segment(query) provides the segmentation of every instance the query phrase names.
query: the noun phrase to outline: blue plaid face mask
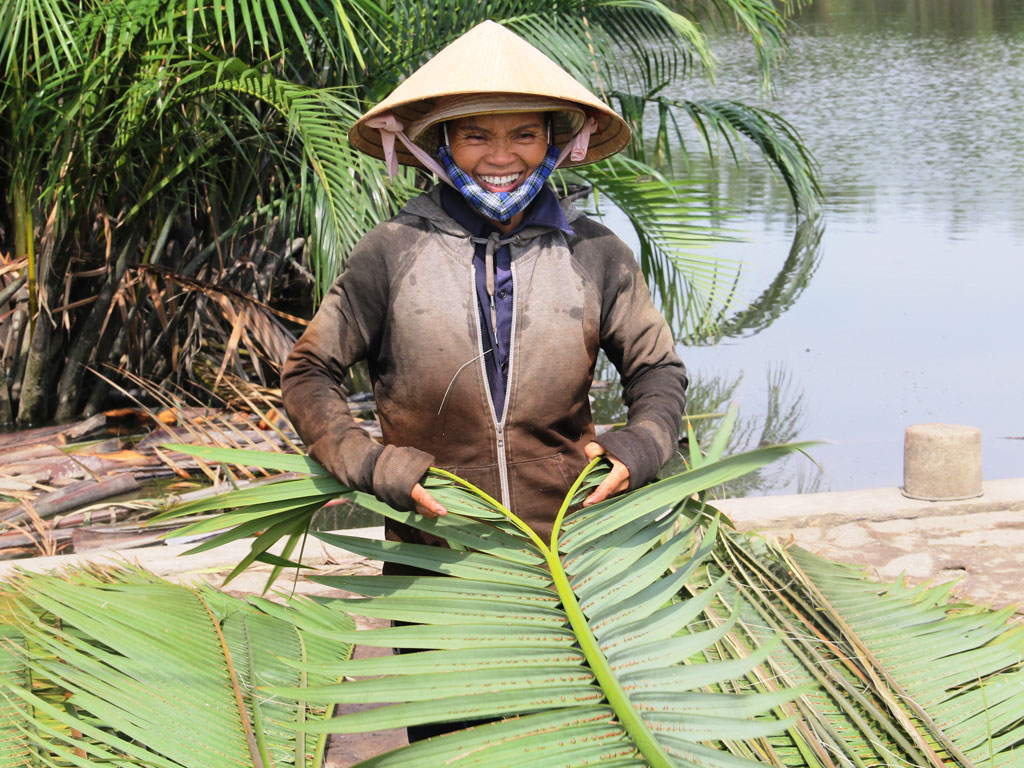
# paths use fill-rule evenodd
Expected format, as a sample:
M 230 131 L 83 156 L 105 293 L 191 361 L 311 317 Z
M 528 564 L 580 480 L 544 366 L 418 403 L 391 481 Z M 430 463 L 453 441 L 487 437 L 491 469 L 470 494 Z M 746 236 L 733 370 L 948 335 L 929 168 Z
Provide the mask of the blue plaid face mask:
M 514 191 L 503 193 L 487 192 L 465 172 L 455 164 L 448 146 L 443 144 L 438 150 L 438 158 L 445 169 L 453 185 L 463 196 L 472 207 L 482 215 L 505 224 L 514 216 L 525 209 L 538 193 L 554 169 L 561 151 L 556 147 L 549 146 L 544 160 Z

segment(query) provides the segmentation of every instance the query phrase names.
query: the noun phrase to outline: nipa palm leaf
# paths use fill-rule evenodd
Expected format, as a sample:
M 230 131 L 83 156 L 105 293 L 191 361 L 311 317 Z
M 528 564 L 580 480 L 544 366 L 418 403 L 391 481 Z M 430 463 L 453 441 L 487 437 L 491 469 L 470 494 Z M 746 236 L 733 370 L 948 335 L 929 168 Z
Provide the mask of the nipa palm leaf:
M 791 689 L 747 696 L 707 692 L 704 687 L 722 678 L 746 674 L 767 652 L 716 664 L 688 665 L 687 660 L 720 640 L 725 630 L 691 631 L 687 628 L 720 584 L 692 599 L 678 600 L 680 589 L 713 552 L 719 524 L 692 496 L 783 455 L 793 448 L 771 447 L 703 465 L 623 497 L 567 514 L 572 499 L 579 500 L 595 480 L 583 473 L 565 501 L 549 541 L 544 541 L 498 503 L 452 475 L 431 481 L 431 491 L 450 513 L 435 520 L 396 511 L 360 493 L 359 502 L 391 519 L 447 539 L 452 548 L 359 539 L 325 532 L 312 535 L 361 555 L 420 569 L 438 575 L 369 577 L 328 575 L 314 580 L 366 596 L 336 603 L 342 610 L 397 623 L 389 628 L 359 631 L 329 629 L 328 636 L 365 645 L 417 650 L 394 658 L 352 660 L 332 668 L 347 681 L 301 693 L 316 702 L 392 702 L 380 707 L 305 726 L 309 731 L 349 733 L 402 726 L 493 718 L 505 719 L 422 743 L 367 761 L 372 766 L 444 765 L 509 766 L 528 754 L 532 765 L 669 766 L 738 766 L 751 764 L 713 746 L 722 739 L 752 739 L 782 730 L 788 725 L 767 713 L 800 693 Z M 273 688 L 268 693 L 285 696 L 295 691 Z
M 880 689 L 886 690 L 889 707 L 919 730 L 921 747 L 936 764 L 991 766 L 1024 766 L 1024 625 L 1007 623 L 1015 611 L 1012 607 L 996 611 L 949 601 L 950 584 L 909 586 L 902 580 L 884 588 L 865 580 L 859 570 L 826 561 L 800 549 L 792 549 L 790 564 L 825 610 L 835 616 L 849 652 Z
M 321 666 L 347 657 L 351 647 L 338 639 L 328 642 L 304 628 L 324 629 L 323 608 L 312 603 L 286 608 L 265 602 L 261 609 L 208 588 L 193 589 L 168 583 L 140 571 L 117 571 L 105 574 L 75 573 L 68 578 L 21 574 L 0 589 L 0 756 L 0 766 L 136 766 L 161 768 L 307 766 L 320 765 L 324 744 L 301 729 L 311 718 L 322 718 L 326 712 L 299 699 L 282 700 L 262 694 L 260 687 L 319 685 L 329 678 L 303 671 L 300 665 Z M 345 616 L 333 615 L 331 626 L 352 626 Z

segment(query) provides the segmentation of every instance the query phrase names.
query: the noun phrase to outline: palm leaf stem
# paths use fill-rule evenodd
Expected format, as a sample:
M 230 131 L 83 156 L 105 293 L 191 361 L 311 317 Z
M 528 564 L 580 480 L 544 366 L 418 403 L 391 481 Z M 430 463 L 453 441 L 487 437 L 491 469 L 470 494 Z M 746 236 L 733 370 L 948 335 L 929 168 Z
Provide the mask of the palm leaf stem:
M 36 318 L 38 313 L 38 292 L 36 262 L 33 233 L 34 229 L 32 212 L 25 189 L 19 181 L 15 181 L 13 192 L 15 237 L 15 246 L 14 261 L 25 258 L 28 289 L 30 334 L 34 334 Z
M 899 702 L 903 702 L 928 730 L 930 735 L 954 758 L 965 768 L 974 768 L 974 764 L 953 742 L 928 714 L 897 682 L 833 607 L 830 601 L 792 558 L 787 558 L 787 565 L 802 581 L 804 585 L 822 607 L 827 609 L 859 657 L 865 664 L 866 670 L 889 707 L 933 760 L 933 764 L 941 768 L 945 763 L 913 726 Z
M 494 507 L 504 515 L 520 530 L 529 537 L 542 553 L 546 556 L 550 553 L 549 549 L 531 528 L 517 516 L 485 492 L 456 475 L 442 469 L 431 467 L 432 472 L 455 482 Z
M 225 658 L 239 715 L 245 734 L 246 742 L 252 758 L 254 768 L 266 768 L 263 758 L 262 750 L 258 744 L 250 721 L 236 670 L 231 661 L 231 654 L 225 637 L 219 621 L 207 601 L 196 592 L 196 597 L 209 615 L 211 626 L 215 631 Z M 259 708 L 254 706 L 254 712 Z
M 558 555 L 558 536 L 564 516 L 579 488 L 586 480 L 592 469 L 602 460 L 600 456 L 590 462 L 571 487 L 560 508 L 553 527 L 550 547 L 546 546 L 536 533 L 519 518 L 483 491 L 454 474 L 442 470 L 434 469 L 437 474 L 449 478 L 500 510 L 510 521 L 533 541 L 545 558 L 552 581 L 570 625 L 575 632 L 580 649 L 611 707 L 645 759 L 649 761 L 651 768 L 674 768 L 675 763 L 658 742 L 633 706 L 613 671 L 581 608 Z
M 602 456 L 597 456 L 586 465 L 569 490 L 564 499 L 556 516 L 552 529 L 550 551 L 555 552 L 558 550 L 557 543 L 559 534 L 565 514 L 575 498 L 577 492 L 597 465 L 602 460 Z
M 877 737 L 875 728 L 863 718 L 857 707 L 874 715 L 873 719 L 907 754 L 920 767 L 926 766 L 926 758 L 907 737 L 905 732 L 882 713 L 857 687 L 840 675 L 833 665 L 809 643 L 798 643 L 794 639 L 809 628 L 832 649 L 838 659 L 867 684 L 859 670 L 854 668 L 847 655 L 842 653 L 815 625 L 810 616 L 801 614 L 785 597 L 790 588 L 778 583 L 745 552 L 743 548 L 733 544 L 726 547 L 735 569 L 745 575 L 735 582 L 738 591 L 782 640 L 789 650 L 854 724 L 865 738 L 884 754 L 895 760 L 900 760 Z M 789 610 L 802 617 L 801 624 L 795 625 L 769 602 L 756 597 L 748 585 L 768 581 L 772 590 Z M 848 748 L 848 740 L 840 738 L 838 742 L 860 767 L 865 764 Z M 912 739 L 917 731 L 908 722 L 899 721 L 905 730 L 909 727 Z M 760 573 L 755 575 L 740 560 L 745 560 Z M 931 763 L 938 768 L 944 768 L 944 762 Z M 826 670 L 832 674 L 826 675 L 818 670 Z M 719 560 L 720 567 L 728 567 Z
M 240 709 L 246 733 L 247 742 L 251 751 L 256 747 L 260 759 L 267 766 L 274 766 L 267 750 L 266 730 L 260 706 L 254 700 L 251 707 L 252 725 L 252 736 L 250 740 L 250 732 L 247 719 L 250 709 L 243 706 Z M 253 647 L 251 634 L 248 630 L 248 626 L 243 624 L 243 652 L 245 656 L 245 662 L 249 670 L 255 670 L 257 666 Z M 240 691 L 236 691 L 236 700 L 241 701 Z M 224 649 L 226 655 L 228 651 L 225 641 Z M 237 680 L 232 669 L 233 681 Z
M 664 750 L 644 723 L 621 686 L 597 640 L 578 602 L 558 555 L 558 535 L 564 515 L 570 503 L 590 472 L 602 458 L 598 457 L 590 462 L 574 483 L 567 494 L 557 516 L 552 530 L 551 547 L 543 550 L 556 590 L 571 626 L 576 633 L 580 647 L 592 672 L 604 691 L 609 704 L 643 756 L 650 762 L 651 768 L 674 768 L 674 762 Z

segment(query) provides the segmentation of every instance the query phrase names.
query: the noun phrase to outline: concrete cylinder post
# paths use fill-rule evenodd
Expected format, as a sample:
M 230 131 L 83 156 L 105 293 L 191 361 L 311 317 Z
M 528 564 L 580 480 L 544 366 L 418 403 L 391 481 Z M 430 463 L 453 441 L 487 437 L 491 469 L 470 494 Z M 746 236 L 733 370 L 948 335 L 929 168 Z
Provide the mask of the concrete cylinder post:
M 982 496 L 981 430 L 973 427 L 938 423 L 929 423 L 907 427 L 905 435 L 903 495 L 911 498 L 932 501 L 948 501 Z

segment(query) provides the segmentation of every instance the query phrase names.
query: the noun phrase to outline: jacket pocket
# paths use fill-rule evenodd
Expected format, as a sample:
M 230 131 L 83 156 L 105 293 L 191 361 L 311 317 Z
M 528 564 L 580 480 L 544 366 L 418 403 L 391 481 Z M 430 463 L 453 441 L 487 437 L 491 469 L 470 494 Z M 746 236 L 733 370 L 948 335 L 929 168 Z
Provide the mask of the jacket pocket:
M 439 468 L 456 475 L 475 486 L 500 502 L 501 496 L 498 465 L 496 464 L 477 466 L 444 466 Z
M 531 491 L 546 494 L 553 492 L 564 494 L 568 491 L 573 479 L 569 474 L 569 469 L 562 452 L 546 457 L 509 463 L 509 471 L 510 483 L 520 491 L 527 494 Z
M 512 511 L 543 536 L 548 535 L 559 508 L 572 482 L 565 458 L 561 453 L 541 458 L 510 463 L 509 468 L 509 477 Z

